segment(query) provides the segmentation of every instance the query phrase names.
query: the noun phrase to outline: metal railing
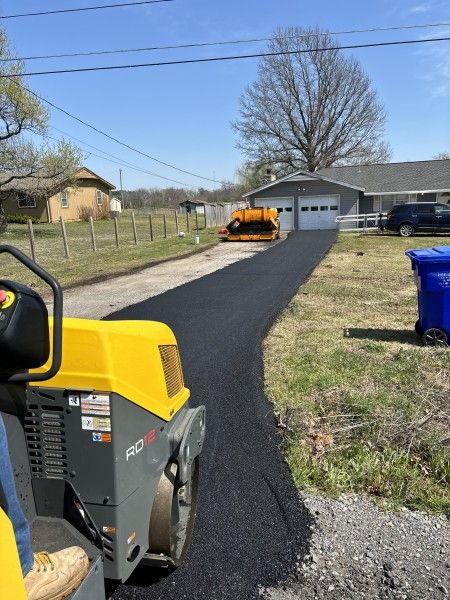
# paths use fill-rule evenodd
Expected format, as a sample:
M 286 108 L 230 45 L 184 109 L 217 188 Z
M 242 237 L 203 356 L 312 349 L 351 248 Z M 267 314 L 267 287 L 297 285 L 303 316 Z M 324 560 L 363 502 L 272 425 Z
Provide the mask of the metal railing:
M 386 212 L 382 213 L 378 212 L 376 213 L 372 213 L 340 216 L 336 217 L 336 221 L 338 224 L 340 229 L 346 231 L 364 231 L 377 229 L 381 219 L 385 218 L 387 214 Z

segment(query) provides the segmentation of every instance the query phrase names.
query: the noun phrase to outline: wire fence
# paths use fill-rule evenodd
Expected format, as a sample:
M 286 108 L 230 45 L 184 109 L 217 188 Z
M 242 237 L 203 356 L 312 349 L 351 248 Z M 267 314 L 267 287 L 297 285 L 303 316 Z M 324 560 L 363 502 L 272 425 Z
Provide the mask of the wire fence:
M 40 256 L 47 255 L 50 249 L 57 252 L 57 245 L 63 257 L 68 259 L 74 254 L 96 252 L 103 249 L 124 247 L 166 239 L 200 232 L 206 228 L 206 220 L 203 214 L 185 214 L 174 211 L 167 211 L 163 213 L 148 213 L 133 211 L 125 211 L 121 216 L 103 220 L 95 220 L 91 217 L 88 221 L 66 222 L 61 218 L 59 223 L 34 225 L 30 219 L 26 226 L 10 226 L 14 240 L 7 240 L 30 254 L 34 261 L 38 261 Z

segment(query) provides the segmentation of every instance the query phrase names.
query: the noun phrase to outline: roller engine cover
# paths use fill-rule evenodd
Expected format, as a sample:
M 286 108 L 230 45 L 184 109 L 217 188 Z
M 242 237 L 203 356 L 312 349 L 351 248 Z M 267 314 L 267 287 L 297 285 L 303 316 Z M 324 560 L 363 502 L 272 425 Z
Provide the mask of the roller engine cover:
M 9 280 L 0 280 L 0 290 L 4 291 L 8 299 L 0 304 L 0 374 L 9 374 L 42 366 L 48 360 L 50 353 L 48 311 L 42 299 L 35 291 L 28 287 Z

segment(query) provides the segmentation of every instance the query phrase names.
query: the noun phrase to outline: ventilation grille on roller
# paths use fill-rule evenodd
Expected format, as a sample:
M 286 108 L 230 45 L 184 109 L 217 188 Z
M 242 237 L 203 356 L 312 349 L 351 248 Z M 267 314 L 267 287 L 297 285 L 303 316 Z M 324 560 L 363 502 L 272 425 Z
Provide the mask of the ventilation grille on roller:
M 113 538 L 109 536 L 102 532 L 101 536 L 103 544 L 104 555 L 105 559 L 109 561 L 110 562 L 114 562 L 114 555 Z
M 32 474 L 35 477 L 63 478 L 67 476 L 68 470 L 66 447 L 64 416 L 64 408 L 59 406 L 44 406 L 30 405 L 28 414 L 25 418 L 25 430 Z
M 168 397 L 172 398 L 182 390 L 184 384 L 183 379 L 180 360 L 177 345 L 165 345 L 159 347 L 160 354 L 163 367 Z

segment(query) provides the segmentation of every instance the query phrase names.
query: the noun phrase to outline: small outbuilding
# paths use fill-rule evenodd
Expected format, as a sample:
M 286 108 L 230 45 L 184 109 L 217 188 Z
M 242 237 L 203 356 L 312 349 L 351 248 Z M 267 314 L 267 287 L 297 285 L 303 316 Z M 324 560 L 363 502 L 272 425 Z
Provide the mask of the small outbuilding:
M 194 200 L 187 200 L 179 203 L 180 212 L 184 214 L 188 212 L 192 213 L 203 214 L 205 213 L 205 202 Z

